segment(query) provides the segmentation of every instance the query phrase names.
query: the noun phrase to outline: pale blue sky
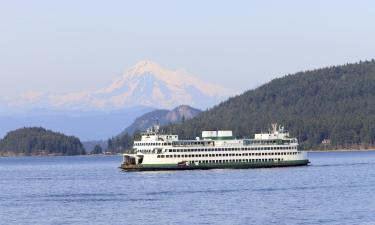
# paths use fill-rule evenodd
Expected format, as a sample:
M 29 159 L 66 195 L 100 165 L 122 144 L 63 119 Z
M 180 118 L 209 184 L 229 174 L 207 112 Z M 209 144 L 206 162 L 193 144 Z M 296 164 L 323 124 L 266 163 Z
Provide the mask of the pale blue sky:
M 11 97 L 30 90 L 61 92 L 96 88 L 108 83 L 112 78 L 141 59 L 149 59 L 171 69 L 182 68 L 206 81 L 213 80 L 217 83 L 232 89 L 243 90 L 250 89 L 275 77 L 302 70 L 375 58 L 375 1 L 316 0 L 312 1 L 291 0 L 277 1 L 221 1 L 215 0 L 200 1 L 196 0 L 182 1 L 150 0 L 116 1 L 72 0 L 56 1 L 24 0 L 0 0 L 0 96 Z

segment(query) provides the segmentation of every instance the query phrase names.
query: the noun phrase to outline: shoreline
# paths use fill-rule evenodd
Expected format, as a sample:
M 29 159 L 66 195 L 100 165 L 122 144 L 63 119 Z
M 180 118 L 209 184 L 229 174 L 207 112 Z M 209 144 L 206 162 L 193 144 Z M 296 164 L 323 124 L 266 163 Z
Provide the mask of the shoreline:
M 302 150 L 308 152 L 308 153 L 319 152 L 371 152 L 375 151 L 375 149 L 340 149 L 334 150 L 330 149 L 332 150 L 326 149 L 328 150 Z

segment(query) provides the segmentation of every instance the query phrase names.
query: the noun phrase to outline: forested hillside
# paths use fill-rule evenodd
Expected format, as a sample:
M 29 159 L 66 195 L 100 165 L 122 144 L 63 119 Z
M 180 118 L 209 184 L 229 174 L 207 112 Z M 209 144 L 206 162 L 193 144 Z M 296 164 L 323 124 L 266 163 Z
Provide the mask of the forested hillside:
M 374 146 L 375 140 L 375 60 L 302 72 L 276 79 L 260 87 L 228 100 L 213 108 L 200 114 L 199 116 L 180 125 L 173 125 L 165 128 L 178 134 L 183 138 L 193 138 L 200 135 L 201 130 L 231 129 L 237 137 L 252 137 L 255 132 L 266 131 L 272 121 L 283 124 L 290 132 L 292 136 L 297 136 L 304 149 L 317 148 L 323 148 L 322 141 L 326 139 L 330 141 L 328 148 L 352 148 Z
M 63 134 L 50 131 L 43 128 L 23 128 L 13 131 L 9 132 L 0 142 L 0 155 L 46 155 L 50 154 L 55 155 L 73 155 L 86 154 L 82 144 L 78 138 L 71 136 L 67 136 Z

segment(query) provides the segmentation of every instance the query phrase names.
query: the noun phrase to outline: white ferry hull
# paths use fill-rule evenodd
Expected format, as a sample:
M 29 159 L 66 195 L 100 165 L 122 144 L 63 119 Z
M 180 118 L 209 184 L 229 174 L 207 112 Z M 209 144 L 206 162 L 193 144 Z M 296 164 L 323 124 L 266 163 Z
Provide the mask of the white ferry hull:
M 223 163 L 205 163 L 185 165 L 171 164 L 148 164 L 128 165 L 122 164 L 121 167 L 124 171 L 152 171 L 175 170 L 194 170 L 199 169 L 197 170 L 218 169 L 242 169 L 261 168 L 282 167 L 301 166 L 305 166 L 309 164 L 309 162 L 306 158 L 305 160 L 295 160 L 272 162 L 245 162 Z

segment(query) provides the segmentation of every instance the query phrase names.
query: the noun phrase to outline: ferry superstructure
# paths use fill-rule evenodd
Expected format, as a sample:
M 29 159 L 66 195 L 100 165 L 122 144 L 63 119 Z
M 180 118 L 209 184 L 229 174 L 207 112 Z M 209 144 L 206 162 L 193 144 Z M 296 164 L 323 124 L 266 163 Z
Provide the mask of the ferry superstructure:
M 140 141 L 135 141 L 133 148 L 129 153 L 123 154 L 123 161 L 120 167 L 126 171 L 168 170 L 216 169 L 219 168 L 249 168 L 270 167 L 303 166 L 309 163 L 306 152 L 298 150 L 298 142 L 297 138 L 290 137 L 288 132 L 283 127 L 276 124 L 272 124 L 272 129 L 267 133 L 263 133 L 255 134 L 254 139 L 237 139 L 233 137 L 232 131 L 202 131 L 202 138 L 198 137 L 194 140 L 179 140 L 178 135 L 164 134 L 159 134 L 159 127 L 157 126 L 143 133 Z

